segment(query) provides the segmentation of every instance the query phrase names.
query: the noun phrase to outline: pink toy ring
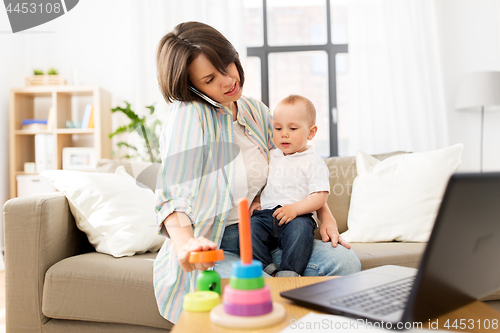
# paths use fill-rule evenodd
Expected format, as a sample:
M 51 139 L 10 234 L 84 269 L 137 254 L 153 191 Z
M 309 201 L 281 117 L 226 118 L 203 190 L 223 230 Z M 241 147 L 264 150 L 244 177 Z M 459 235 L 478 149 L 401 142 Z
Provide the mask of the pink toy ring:
M 268 285 L 266 285 L 262 288 L 253 290 L 238 290 L 226 285 L 224 289 L 223 297 L 224 301 L 232 304 L 243 305 L 249 305 L 265 303 L 271 301 L 271 296 L 270 289 Z
M 252 316 L 258 316 L 270 313 L 273 309 L 273 305 L 272 301 L 260 304 L 246 305 L 241 305 L 224 302 L 223 306 L 226 313 L 231 315 L 238 316 L 243 316 L 247 317 Z

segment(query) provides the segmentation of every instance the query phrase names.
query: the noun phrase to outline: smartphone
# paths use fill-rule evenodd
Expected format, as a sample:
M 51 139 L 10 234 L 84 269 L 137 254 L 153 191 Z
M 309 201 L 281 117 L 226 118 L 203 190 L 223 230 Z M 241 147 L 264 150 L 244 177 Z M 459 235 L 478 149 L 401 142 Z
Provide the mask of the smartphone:
M 189 86 L 189 87 L 192 91 L 203 99 L 211 105 L 218 108 L 223 108 L 223 105 L 213 100 L 209 97 L 191 86 Z

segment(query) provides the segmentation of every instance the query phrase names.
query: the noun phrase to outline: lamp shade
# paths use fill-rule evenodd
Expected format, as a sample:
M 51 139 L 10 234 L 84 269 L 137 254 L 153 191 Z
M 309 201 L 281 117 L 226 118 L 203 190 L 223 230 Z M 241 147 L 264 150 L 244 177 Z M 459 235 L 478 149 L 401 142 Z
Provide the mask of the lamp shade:
M 462 77 L 460 81 L 456 99 L 455 108 L 460 111 L 481 112 L 481 108 L 484 107 L 484 111 L 500 111 L 500 72 L 492 71 L 486 72 L 476 72 L 468 74 Z

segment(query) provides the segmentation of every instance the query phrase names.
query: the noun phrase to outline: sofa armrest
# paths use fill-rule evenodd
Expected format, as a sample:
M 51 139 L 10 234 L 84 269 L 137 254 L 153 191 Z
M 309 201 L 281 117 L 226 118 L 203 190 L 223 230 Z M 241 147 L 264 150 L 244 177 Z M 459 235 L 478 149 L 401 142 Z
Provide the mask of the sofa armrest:
M 42 295 L 45 273 L 52 265 L 65 258 L 81 253 L 88 252 L 88 242 L 85 235 L 77 229 L 74 219 L 65 196 L 59 193 L 46 194 L 12 199 L 5 204 L 3 209 L 5 228 L 6 296 L 6 319 L 7 331 L 14 332 L 41 332 L 41 326 L 49 319 L 42 314 Z

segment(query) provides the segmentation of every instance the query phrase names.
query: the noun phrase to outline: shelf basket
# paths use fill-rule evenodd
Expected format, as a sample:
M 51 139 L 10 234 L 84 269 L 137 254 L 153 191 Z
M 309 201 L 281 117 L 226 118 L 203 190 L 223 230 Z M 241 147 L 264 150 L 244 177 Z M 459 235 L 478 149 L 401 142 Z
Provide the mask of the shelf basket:
M 53 85 L 66 85 L 66 80 L 64 80 L 61 76 L 57 75 L 33 75 L 35 76 L 26 77 L 25 84 L 26 82 L 26 86 L 34 86 Z

